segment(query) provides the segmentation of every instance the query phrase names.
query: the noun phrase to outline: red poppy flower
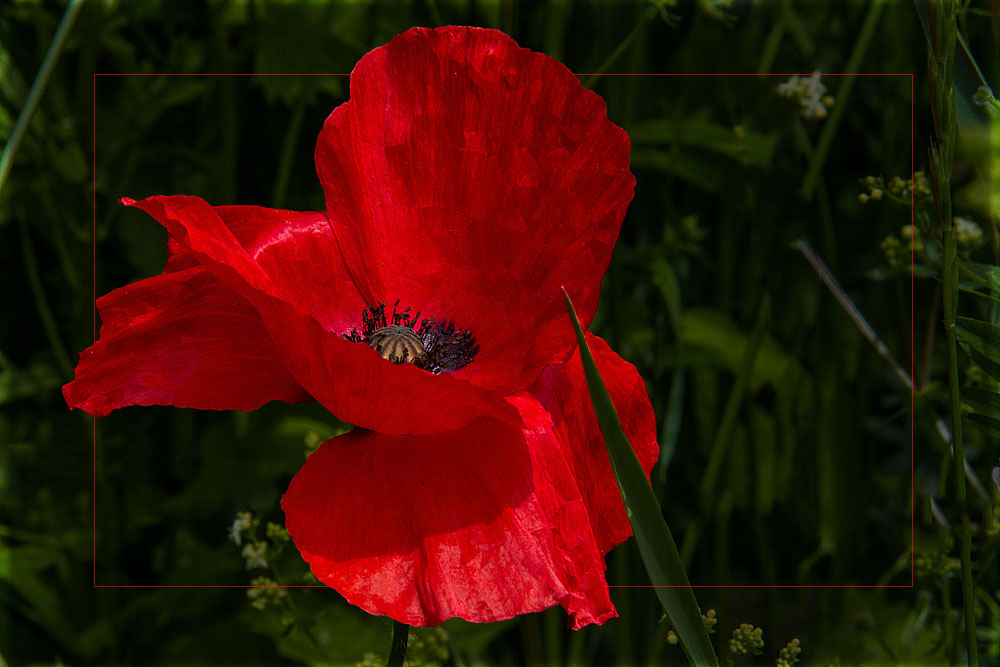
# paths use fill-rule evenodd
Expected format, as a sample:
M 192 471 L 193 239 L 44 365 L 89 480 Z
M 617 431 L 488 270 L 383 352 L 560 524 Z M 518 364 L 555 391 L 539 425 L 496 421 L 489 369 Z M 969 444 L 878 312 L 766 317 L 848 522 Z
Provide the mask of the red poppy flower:
M 319 136 L 315 161 L 328 206 L 325 212 L 296 212 L 245 206 L 213 207 L 193 196 L 124 201 L 149 213 L 169 230 L 169 257 L 163 274 L 116 290 L 97 301 L 103 321 L 100 339 L 81 355 L 75 380 L 63 387 L 67 403 L 100 417 L 121 406 L 161 404 L 201 408 L 251 410 L 270 400 L 315 400 L 358 429 L 323 444 L 295 477 L 282 502 L 290 535 L 318 578 L 364 609 L 415 625 L 430 625 L 455 616 L 485 623 L 562 604 L 576 628 L 613 617 L 603 556 L 631 532 L 587 392 L 580 360 L 560 288 L 566 286 L 586 327 L 596 311 L 600 282 L 633 190 L 627 135 L 607 119 L 605 104 L 557 61 L 522 48 L 497 30 L 450 27 L 411 30 L 363 57 L 351 75 L 350 100 L 332 112 Z M 654 416 L 641 377 L 599 338 L 588 337 L 624 427 L 648 475 L 657 455 Z

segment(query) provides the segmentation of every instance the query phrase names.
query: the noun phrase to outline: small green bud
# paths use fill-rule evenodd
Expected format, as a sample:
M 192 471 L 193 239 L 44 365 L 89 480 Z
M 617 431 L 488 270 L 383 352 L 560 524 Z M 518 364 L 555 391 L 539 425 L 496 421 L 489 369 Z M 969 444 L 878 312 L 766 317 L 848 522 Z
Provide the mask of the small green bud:
M 764 645 L 762 629 L 747 623 L 742 623 L 738 628 L 733 631 L 729 646 L 730 652 L 736 655 L 745 655 L 751 652 L 755 655 L 760 655 Z
M 708 633 L 714 633 L 717 622 L 716 613 L 714 609 L 710 609 L 704 614 L 702 614 L 702 619 Z
M 778 667 L 787 667 L 799 661 L 798 655 L 801 653 L 800 642 L 798 638 L 793 638 L 786 646 L 779 650 L 779 657 L 777 663 Z

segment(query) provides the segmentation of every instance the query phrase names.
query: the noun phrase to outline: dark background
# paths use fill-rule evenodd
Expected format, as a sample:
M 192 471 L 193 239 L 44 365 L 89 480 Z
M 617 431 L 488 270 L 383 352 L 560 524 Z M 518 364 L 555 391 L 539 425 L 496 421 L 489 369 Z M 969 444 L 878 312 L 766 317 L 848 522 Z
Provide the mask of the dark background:
M 888 199 L 859 203 L 865 176 L 910 179 L 911 169 L 924 169 L 931 122 L 927 101 L 925 32 L 913 3 L 670 2 L 248 2 L 85 2 L 0 194 L 0 656 L 9 664 L 379 664 L 388 650 L 391 623 L 350 607 L 331 589 L 294 589 L 259 611 L 242 588 L 135 588 L 156 585 L 247 585 L 259 575 L 291 584 L 315 583 L 291 547 L 275 560 L 275 571 L 250 570 L 226 533 L 240 510 L 280 525 L 279 497 L 311 448 L 345 428 L 319 406 L 271 404 L 253 413 L 212 413 L 165 407 L 132 407 L 97 422 L 96 553 L 93 538 L 94 419 L 67 409 L 60 392 L 80 352 L 93 341 L 93 277 L 98 295 L 163 270 L 166 232 L 144 213 L 115 204 L 120 197 L 191 193 L 218 205 L 237 203 L 310 210 L 324 207 L 311 155 L 323 119 L 348 96 L 348 77 L 293 74 L 348 74 L 363 54 L 413 25 L 464 24 L 501 28 L 522 46 L 558 58 L 607 101 L 609 117 L 631 134 L 636 191 L 603 287 L 602 306 L 592 328 L 640 369 L 658 418 L 662 456 L 651 477 L 703 608 L 717 610 L 716 647 L 724 658 L 731 630 L 744 621 L 764 628 L 765 653 L 742 663 L 772 664 L 788 639 L 801 638 L 805 664 L 942 663 L 962 657 L 955 638 L 960 599 L 952 534 L 930 511 L 954 519 L 949 450 L 933 424 L 947 413 L 937 260 L 931 237 L 915 254 L 915 281 L 906 265 L 891 265 L 880 244 L 911 221 L 910 206 Z M 626 587 L 611 591 L 621 617 L 572 634 L 560 608 L 485 627 L 453 622 L 417 633 L 409 664 L 683 664 L 680 647 L 670 646 L 653 591 Z M 6 143 L 65 7 L 55 2 L 11 2 L 0 7 L 0 135 Z M 978 221 L 987 241 L 971 259 L 996 263 L 994 223 L 982 193 L 990 190 L 989 124 L 971 100 L 978 84 L 971 61 L 959 51 L 956 79 L 961 135 L 954 180 L 955 212 Z M 987 483 L 1000 449 L 990 430 L 969 430 L 966 456 L 990 498 L 971 492 L 970 512 L 981 527 L 973 552 L 980 595 L 981 656 L 1000 661 L 997 537 L 987 535 L 997 494 Z M 810 243 L 918 385 L 912 400 L 791 242 Z M 987 80 L 997 77 L 997 19 L 988 2 L 966 6 L 959 23 Z M 774 89 L 792 73 L 842 73 L 822 79 L 834 101 L 825 119 L 807 119 Z M 648 581 L 632 540 L 608 555 L 609 584 L 644 586 Z M 963 296 L 962 313 L 989 318 L 988 300 Z M 764 341 L 747 369 L 744 360 L 756 325 Z M 917 200 L 916 224 L 924 233 L 929 200 Z M 291 74 L 291 76 L 162 76 L 163 74 Z M 961 377 L 966 384 L 985 382 L 973 369 Z M 702 481 L 713 464 L 720 474 L 712 485 Z M 911 535 L 917 564 L 911 588 Z M 911 436 L 915 452 L 911 511 Z M 771 317 L 758 320 L 765 298 Z

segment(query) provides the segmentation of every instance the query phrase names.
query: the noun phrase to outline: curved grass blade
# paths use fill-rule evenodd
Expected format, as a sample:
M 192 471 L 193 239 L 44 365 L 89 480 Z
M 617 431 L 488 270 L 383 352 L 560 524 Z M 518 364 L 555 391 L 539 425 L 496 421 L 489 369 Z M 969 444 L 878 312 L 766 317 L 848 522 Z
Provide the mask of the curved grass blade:
M 668 619 L 676 632 L 691 665 L 718 667 L 718 662 L 701 617 L 701 613 L 685 572 L 676 546 L 645 473 L 623 431 L 613 404 L 594 361 L 568 293 L 564 292 L 567 308 L 576 333 L 589 392 L 608 451 L 612 466 L 647 572 Z

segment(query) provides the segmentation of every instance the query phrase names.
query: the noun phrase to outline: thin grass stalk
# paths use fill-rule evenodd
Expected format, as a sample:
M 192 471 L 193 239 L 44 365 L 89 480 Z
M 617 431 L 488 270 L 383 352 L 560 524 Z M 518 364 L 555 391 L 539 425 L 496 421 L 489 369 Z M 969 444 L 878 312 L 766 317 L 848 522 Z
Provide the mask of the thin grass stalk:
M 863 24 L 844 70 L 845 75 L 837 92 L 837 102 L 825 123 L 819 139 L 816 150 L 808 166 L 802 189 L 803 195 L 808 201 L 819 183 L 821 172 L 831 148 L 844 113 L 863 58 L 873 38 L 884 5 L 883 0 L 874 0 L 870 5 Z
M 725 406 L 712 445 L 711 456 L 699 488 L 699 498 L 703 508 L 710 508 L 717 490 L 718 481 L 727 460 L 738 411 L 743 402 L 757 356 L 765 337 L 766 332 L 770 324 L 770 298 L 765 295 L 761 302 L 757 320 L 750 336 L 737 374 Z
M 645 28 L 653 16 L 652 12 L 646 11 L 641 14 L 640 19 L 630 33 L 605 60 L 582 84 L 584 88 L 592 89 L 598 78 L 606 72 L 625 52 L 632 42 Z
M 1 192 L 12 167 L 14 158 L 26 133 L 41 97 L 46 89 L 53 70 L 77 16 L 83 5 L 83 0 L 73 0 L 67 7 L 59 24 L 40 67 L 33 82 L 24 106 L 19 114 L 15 125 L 0 157 L 0 190 Z
M 946 346 L 948 381 L 952 421 L 953 467 L 957 507 L 966 507 L 966 490 L 964 470 L 964 446 L 958 365 L 956 323 L 958 307 L 958 264 L 956 232 L 952 217 L 950 184 L 957 128 L 953 75 L 957 34 L 957 8 L 954 0 L 928 0 L 927 5 L 930 42 L 928 56 L 928 74 L 935 138 L 930 151 L 930 175 L 938 227 L 943 237 L 942 274 L 942 297 Z M 975 667 L 979 665 L 975 620 L 975 604 L 971 557 L 971 526 L 967 511 L 963 509 L 958 537 L 960 554 L 964 617 L 969 666 Z

